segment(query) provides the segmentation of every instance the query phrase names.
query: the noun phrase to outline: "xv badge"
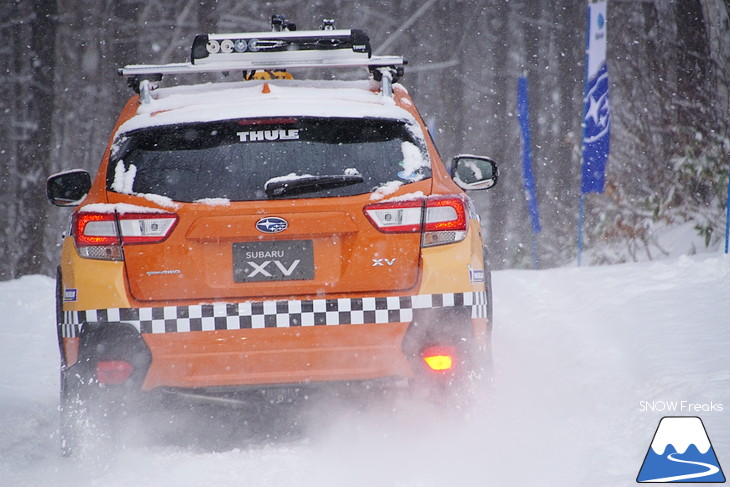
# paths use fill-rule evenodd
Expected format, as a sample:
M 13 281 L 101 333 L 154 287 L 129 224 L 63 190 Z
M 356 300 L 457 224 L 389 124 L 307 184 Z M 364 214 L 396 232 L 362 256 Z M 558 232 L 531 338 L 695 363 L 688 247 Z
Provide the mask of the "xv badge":
M 720 466 L 703 424 L 699 417 L 665 417 L 661 419 L 636 480 L 640 483 L 664 483 L 677 482 L 700 483 L 724 483 L 726 479 Z
M 260 264 L 249 260 L 248 264 L 253 268 L 252 272 L 248 274 L 248 278 L 261 274 L 266 277 L 270 277 L 273 275 L 265 269 L 272 261 L 265 261 Z M 299 263 L 301 261 L 297 259 L 287 268 L 284 264 L 279 261 L 273 261 L 276 266 L 283 275 L 287 277 L 291 275 Z
M 395 263 L 396 259 L 394 258 L 392 259 L 372 259 L 373 263 L 372 265 L 373 267 L 378 266 L 386 266 L 391 266 Z

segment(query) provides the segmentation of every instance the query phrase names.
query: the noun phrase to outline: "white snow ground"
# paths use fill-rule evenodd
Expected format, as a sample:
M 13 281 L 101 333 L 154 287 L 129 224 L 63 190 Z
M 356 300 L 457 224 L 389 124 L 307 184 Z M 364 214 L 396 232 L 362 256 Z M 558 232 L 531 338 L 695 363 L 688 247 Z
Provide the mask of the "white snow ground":
M 494 274 L 495 306 L 494 344 L 497 380 L 495 398 L 468 411 L 445 415 L 432 408 L 405 407 L 394 410 L 322 411 L 323 418 L 306 429 L 306 434 L 232 441 L 216 447 L 207 435 L 216 435 L 215 428 L 201 434 L 201 441 L 152 441 L 141 437 L 125 449 L 103 452 L 95 458 L 62 459 L 58 456 L 57 421 L 58 359 L 54 326 L 53 281 L 38 275 L 0 284 L 0 303 L 3 313 L 0 332 L 0 486 L 299 486 L 554 486 L 606 486 L 633 485 L 660 418 L 667 415 L 701 416 L 721 465 L 730 468 L 730 258 L 718 253 L 635 264 L 536 271 L 501 271 Z M 676 412 L 646 410 L 646 401 L 659 407 L 674 400 L 699 406 L 699 412 L 678 402 Z

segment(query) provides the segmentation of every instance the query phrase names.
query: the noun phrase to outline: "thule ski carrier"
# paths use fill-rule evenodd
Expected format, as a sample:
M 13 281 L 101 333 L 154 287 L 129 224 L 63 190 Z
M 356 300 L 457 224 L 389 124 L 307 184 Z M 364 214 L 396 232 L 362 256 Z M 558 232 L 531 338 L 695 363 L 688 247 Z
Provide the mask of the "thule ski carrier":
M 143 102 L 149 99 L 149 90 L 166 75 L 242 72 L 244 77 L 257 71 L 281 71 L 298 68 L 335 68 L 366 67 L 377 81 L 383 81 L 383 92 L 390 95 L 391 83 L 396 82 L 403 74 L 406 61 L 402 56 L 373 56 L 369 38 L 365 32 L 356 29 L 338 30 L 334 28 L 334 20 L 325 20 L 320 30 L 296 31 L 296 26 L 278 14 L 272 17 L 272 32 L 264 32 L 221 34 L 198 34 L 193 40 L 190 62 L 155 65 L 128 65 L 118 70 L 119 74 L 127 78 L 128 85 L 142 96 Z

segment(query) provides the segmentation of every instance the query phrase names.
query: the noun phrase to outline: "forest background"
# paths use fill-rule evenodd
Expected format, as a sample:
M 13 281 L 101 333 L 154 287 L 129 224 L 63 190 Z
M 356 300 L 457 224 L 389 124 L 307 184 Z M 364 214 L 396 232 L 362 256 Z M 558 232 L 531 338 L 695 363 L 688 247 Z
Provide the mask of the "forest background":
M 50 174 L 72 168 L 96 169 L 121 106 L 132 93 L 115 70 L 125 64 L 184 62 L 195 33 L 269 30 L 271 14 L 284 14 L 301 29 L 318 28 L 323 19 L 335 18 L 338 28 L 359 28 L 367 31 L 377 54 L 403 54 L 409 61 L 403 81 L 431 127 L 443 158 L 462 153 L 489 155 L 500 163 L 500 182 L 493 190 L 472 194 L 481 214 L 494 269 L 533 267 L 531 226 L 522 183 L 521 138 L 516 106 L 518 77 L 528 77 L 533 164 L 542 228 L 536 239 L 540 267 L 565 265 L 576 259 L 587 14 L 587 2 L 578 0 L 349 0 L 275 1 L 195 0 L 5 0 L 0 3 L 0 113 L 0 281 L 28 274 L 54 274 L 61 236 L 71 211 L 50 206 L 45 197 L 45 180 Z M 724 237 L 728 177 L 730 105 L 730 29 L 727 0 L 608 0 L 608 61 L 612 135 L 605 193 L 586 195 L 583 263 L 596 264 L 660 258 L 668 253 L 660 238 L 668 229 L 690 226 L 699 238 L 687 253 L 719 246 Z

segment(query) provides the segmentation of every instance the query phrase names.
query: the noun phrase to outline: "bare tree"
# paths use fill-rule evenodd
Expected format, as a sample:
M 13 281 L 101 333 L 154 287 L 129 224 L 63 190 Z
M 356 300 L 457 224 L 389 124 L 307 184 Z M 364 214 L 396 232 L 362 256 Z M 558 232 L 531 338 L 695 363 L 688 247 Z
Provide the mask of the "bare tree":
M 38 272 L 46 271 L 44 239 L 40 238 L 46 226 L 46 209 L 43 185 L 50 162 L 51 118 L 53 103 L 53 81 L 56 14 L 56 4 L 52 0 L 39 2 L 11 2 L 3 5 L 5 22 L 2 26 L 3 38 L 9 40 L 5 45 L 3 54 L 5 85 L 3 100 L 3 111 L 11 116 L 3 116 L 2 133 L 5 147 L 2 151 L 6 160 L 0 167 L 0 179 L 3 183 L 2 200 L 7 220 L 1 231 L 3 243 L 0 247 L 0 280 Z

